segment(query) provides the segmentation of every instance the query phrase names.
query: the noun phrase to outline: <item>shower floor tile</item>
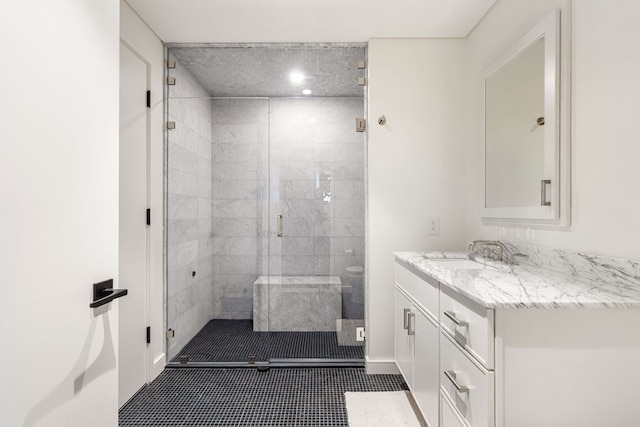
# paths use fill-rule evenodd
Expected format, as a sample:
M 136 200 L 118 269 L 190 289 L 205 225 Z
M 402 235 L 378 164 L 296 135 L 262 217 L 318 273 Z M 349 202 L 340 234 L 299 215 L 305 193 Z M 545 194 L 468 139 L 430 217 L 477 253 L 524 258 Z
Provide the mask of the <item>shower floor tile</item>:
M 367 375 L 362 368 L 272 369 L 266 372 L 260 372 L 255 369 L 175 369 L 167 368 L 157 379 L 141 390 L 119 411 L 119 427 L 148 426 L 348 426 L 344 392 L 367 392 L 408 390 L 407 386 L 399 375 Z
M 181 355 L 189 356 L 189 362 L 246 362 L 249 356 L 256 356 L 256 360 L 301 358 L 306 359 L 345 359 L 360 360 L 364 359 L 363 346 L 339 346 L 336 332 L 254 332 L 252 320 L 211 320 L 203 328 L 171 361 L 178 362 Z

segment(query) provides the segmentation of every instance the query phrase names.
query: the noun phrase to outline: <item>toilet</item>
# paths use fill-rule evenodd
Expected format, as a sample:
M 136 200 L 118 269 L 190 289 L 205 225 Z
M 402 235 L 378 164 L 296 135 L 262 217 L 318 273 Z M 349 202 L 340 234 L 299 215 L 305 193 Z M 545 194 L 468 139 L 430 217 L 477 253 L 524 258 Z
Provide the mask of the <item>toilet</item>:
M 350 301 L 356 304 L 364 304 L 364 270 L 363 266 L 350 266 L 346 268 L 346 278 L 351 288 L 351 292 Z

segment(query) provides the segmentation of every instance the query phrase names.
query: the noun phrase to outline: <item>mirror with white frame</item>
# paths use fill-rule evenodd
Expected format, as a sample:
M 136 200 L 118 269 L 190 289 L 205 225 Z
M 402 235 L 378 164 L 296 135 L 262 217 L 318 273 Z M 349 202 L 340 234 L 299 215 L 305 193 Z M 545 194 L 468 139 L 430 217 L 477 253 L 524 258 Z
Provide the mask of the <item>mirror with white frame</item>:
M 554 11 L 530 31 L 493 63 L 483 75 L 484 101 L 484 178 L 483 219 L 484 223 L 519 224 L 558 227 L 568 226 L 569 218 L 568 147 L 567 116 L 561 117 L 561 83 L 567 85 L 567 79 L 561 75 L 560 34 L 560 11 Z

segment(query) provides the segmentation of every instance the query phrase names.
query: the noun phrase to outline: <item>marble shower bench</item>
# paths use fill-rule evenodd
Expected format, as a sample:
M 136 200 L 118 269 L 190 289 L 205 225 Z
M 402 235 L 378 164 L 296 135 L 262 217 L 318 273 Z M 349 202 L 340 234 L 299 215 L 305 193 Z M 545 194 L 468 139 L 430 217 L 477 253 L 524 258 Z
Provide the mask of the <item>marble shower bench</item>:
M 253 283 L 253 325 L 254 331 L 317 331 L 336 331 L 336 319 L 341 319 L 342 305 L 342 284 L 339 276 L 260 276 Z

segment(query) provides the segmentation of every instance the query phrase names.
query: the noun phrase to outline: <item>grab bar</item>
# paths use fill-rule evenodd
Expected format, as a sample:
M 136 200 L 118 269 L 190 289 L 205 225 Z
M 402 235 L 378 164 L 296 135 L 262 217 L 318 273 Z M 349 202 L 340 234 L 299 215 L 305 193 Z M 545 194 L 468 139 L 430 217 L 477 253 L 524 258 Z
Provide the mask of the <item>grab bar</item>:
M 94 308 L 99 307 L 108 303 L 116 299 L 124 296 L 128 294 L 128 289 L 113 289 L 113 278 L 105 281 L 93 284 L 93 302 L 90 303 L 90 308 Z

